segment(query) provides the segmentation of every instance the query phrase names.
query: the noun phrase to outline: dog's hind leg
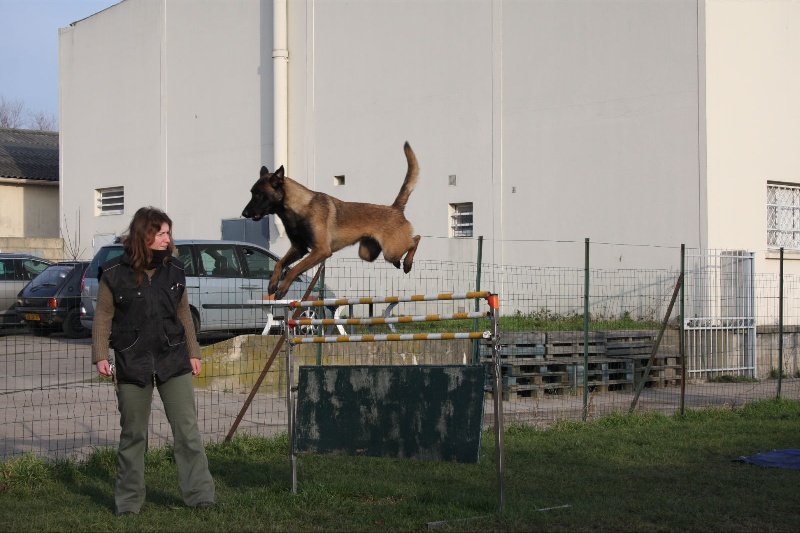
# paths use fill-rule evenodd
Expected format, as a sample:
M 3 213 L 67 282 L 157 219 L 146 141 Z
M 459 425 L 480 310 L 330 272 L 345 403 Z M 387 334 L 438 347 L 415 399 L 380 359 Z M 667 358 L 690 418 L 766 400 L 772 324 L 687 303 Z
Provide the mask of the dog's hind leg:
M 382 250 L 380 245 L 376 240 L 369 238 L 364 238 L 359 241 L 359 256 L 363 261 L 373 262 L 380 254 Z
M 415 235 L 412 239 L 413 243 L 412 247 L 409 248 L 403 260 L 403 267 L 404 273 L 409 273 L 412 268 L 413 261 L 414 255 L 417 249 L 419 242 L 421 238 L 420 235 Z M 399 265 L 395 265 L 399 267 Z

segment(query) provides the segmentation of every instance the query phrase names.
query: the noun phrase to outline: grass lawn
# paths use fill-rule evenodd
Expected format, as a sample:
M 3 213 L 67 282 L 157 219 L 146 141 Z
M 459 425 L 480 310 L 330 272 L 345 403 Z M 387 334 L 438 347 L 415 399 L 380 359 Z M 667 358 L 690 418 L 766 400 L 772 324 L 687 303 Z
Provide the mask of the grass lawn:
M 399 531 L 427 530 L 430 524 L 444 531 L 797 531 L 800 520 L 800 470 L 762 468 L 735 461 L 738 457 L 777 449 L 800 448 L 800 401 L 770 400 L 735 409 L 720 409 L 689 412 L 685 417 L 656 415 L 613 415 L 591 423 L 564 422 L 543 431 L 521 426 L 508 427 L 505 437 L 506 479 L 506 510 L 499 513 L 493 433 L 485 433 L 479 465 L 374 458 L 301 455 L 298 459 L 298 494 L 291 494 L 287 440 L 238 437 L 232 442 L 207 445 L 210 467 L 217 483 L 217 507 L 205 510 L 184 508 L 178 490 L 170 448 L 149 451 L 147 457 L 147 500 L 139 516 L 117 518 L 112 514 L 116 451 L 100 449 L 84 461 L 47 462 L 25 455 L 0 463 L 0 529 L 7 531 Z

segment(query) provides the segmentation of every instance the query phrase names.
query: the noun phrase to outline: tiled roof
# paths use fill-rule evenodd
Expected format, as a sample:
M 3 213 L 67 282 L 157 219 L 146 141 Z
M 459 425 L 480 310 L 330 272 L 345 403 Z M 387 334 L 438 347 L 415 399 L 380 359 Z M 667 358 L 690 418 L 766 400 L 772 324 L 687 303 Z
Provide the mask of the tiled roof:
M 55 182 L 59 182 L 59 137 L 57 132 L 51 132 L 17 129 L 0 129 L 0 178 L 12 178 Z

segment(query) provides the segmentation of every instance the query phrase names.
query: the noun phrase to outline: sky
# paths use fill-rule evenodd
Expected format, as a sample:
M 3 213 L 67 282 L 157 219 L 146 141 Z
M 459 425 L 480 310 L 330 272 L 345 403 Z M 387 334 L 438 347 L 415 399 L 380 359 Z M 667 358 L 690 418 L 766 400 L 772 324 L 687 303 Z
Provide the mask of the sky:
M 120 0 L 0 0 L 0 95 L 8 101 L 21 101 L 29 112 L 44 112 L 58 118 L 58 40 L 59 28 L 68 27 L 70 23 L 80 20 L 120 2 Z

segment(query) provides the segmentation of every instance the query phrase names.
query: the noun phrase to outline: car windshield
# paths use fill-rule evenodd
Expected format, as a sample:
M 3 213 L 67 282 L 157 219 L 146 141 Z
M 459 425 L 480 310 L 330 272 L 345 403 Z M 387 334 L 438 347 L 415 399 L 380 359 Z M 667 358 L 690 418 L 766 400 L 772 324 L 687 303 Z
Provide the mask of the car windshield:
M 63 282 L 75 268 L 75 265 L 54 265 L 49 267 L 40 274 L 33 280 L 29 283 L 28 290 L 33 291 L 41 287 L 50 287 L 57 286 Z

